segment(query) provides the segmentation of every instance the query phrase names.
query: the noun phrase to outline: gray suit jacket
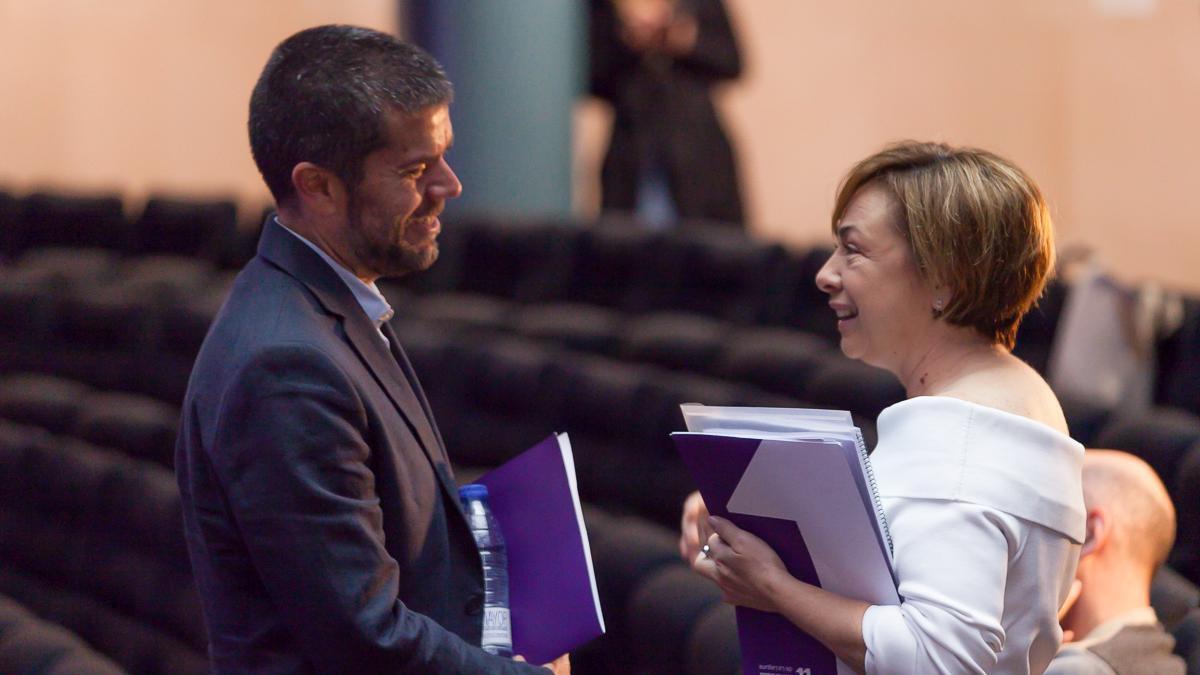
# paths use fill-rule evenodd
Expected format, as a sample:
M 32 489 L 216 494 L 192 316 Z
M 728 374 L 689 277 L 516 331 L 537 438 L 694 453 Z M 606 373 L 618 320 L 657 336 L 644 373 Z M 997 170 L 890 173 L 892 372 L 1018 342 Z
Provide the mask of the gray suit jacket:
M 422 390 L 393 333 L 390 352 L 342 280 L 318 255 L 269 218 L 256 256 L 239 275 L 199 354 L 188 387 L 176 451 L 176 465 L 188 545 L 208 628 L 213 666 L 219 672 L 439 673 L 538 672 L 531 666 L 493 657 L 479 650 L 483 591 L 480 559 L 460 508 L 448 459 Z

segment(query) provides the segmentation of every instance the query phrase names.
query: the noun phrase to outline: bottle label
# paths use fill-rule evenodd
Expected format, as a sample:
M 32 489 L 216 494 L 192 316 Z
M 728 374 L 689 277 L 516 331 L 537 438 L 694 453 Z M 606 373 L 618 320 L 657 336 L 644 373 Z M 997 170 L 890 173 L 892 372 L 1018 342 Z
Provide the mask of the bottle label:
M 512 645 L 510 618 L 510 610 L 502 607 L 484 607 L 482 641 L 482 647 L 495 646 L 511 649 Z

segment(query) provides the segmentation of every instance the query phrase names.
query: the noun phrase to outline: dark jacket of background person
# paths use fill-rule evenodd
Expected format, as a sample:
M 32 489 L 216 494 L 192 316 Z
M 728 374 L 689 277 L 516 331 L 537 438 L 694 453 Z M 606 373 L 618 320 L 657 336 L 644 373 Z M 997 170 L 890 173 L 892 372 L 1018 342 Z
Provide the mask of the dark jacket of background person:
M 741 59 L 725 8 L 720 0 L 680 0 L 680 10 L 694 15 L 698 25 L 696 45 L 690 54 L 673 58 L 662 54 L 644 57 L 630 48 L 620 37 L 620 21 L 611 0 L 592 0 L 590 35 L 590 92 L 612 104 L 614 119 L 610 144 L 602 168 L 602 210 L 635 211 L 639 186 L 649 161 L 657 161 L 664 171 L 679 217 L 742 222 L 743 210 L 733 152 L 709 95 L 712 84 L 740 76 Z
M 190 553 L 210 633 L 210 654 L 216 672 L 418 672 L 441 673 L 532 672 L 531 666 L 490 656 L 479 650 L 483 590 L 481 562 L 460 508 L 447 456 L 420 386 L 389 327 L 391 352 L 337 273 L 303 242 L 273 222 L 267 222 L 257 256 L 239 276 L 198 357 L 186 397 L 176 459 Z

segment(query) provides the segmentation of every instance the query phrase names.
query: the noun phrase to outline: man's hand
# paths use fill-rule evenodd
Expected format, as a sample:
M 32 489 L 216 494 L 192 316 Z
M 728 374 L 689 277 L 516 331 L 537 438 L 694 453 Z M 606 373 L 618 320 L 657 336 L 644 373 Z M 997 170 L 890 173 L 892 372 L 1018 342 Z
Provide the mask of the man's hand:
M 697 491 L 690 494 L 685 501 L 681 520 L 680 553 L 683 560 L 687 565 L 692 565 L 700 551 L 701 547 L 713 533 L 708 524 L 709 513 L 699 492 Z
M 549 670 L 556 675 L 570 675 L 570 667 L 569 654 L 564 654 L 552 662 L 544 665 L 542 667 Z M 520 655 L 516 655 L 512 659 L 519 662 L 526 662 L 526 659 Z
M 564 654 L 552 662 L 544 665 L 543 667 L 550 670 L 556 675 L 569 675 L 571 670 L 569 656 L 569 654 Z

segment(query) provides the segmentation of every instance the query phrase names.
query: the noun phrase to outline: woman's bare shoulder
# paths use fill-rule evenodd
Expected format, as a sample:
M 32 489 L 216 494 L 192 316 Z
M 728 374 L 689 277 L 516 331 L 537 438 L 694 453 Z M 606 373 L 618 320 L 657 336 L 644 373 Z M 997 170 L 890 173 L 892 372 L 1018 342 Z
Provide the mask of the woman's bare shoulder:
M 976 371 L 960 379 L 941 394 L 1000 410 L 1031 419 L 1056 429 L 1065 434 L 1068 432 L 1064 415 L 1056 396 L 1042 377 L 1028 365 L 1016 358 L 1010 356 L 996 362 L 993 366 Z

